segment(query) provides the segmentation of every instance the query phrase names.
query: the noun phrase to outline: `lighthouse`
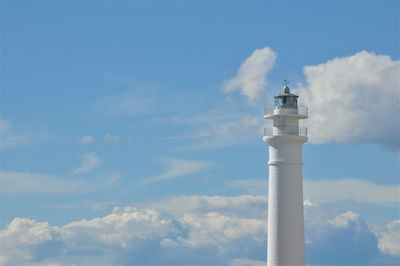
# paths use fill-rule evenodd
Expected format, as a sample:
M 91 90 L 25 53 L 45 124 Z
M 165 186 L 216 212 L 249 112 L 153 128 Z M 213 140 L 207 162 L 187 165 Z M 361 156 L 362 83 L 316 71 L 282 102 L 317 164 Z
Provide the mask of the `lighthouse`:
M 263 141 L 269 145 L 269 185 L 268 208 L 268 242 L 267 261 L 268 266 L 305 266 L 304 222 L 303 203 L 302 172 L 302 145 L 308 140 L 307 135 L 307 128 L 299 126 L 299 120 L 308 118 L 308 111 L 307 107 L 298 105 L 298 96 L 291 93 L 286 81 L 282 92 L 278 95 L 274 97 L 275 101 L 274 107 L 270 108 L 266 108 L 264 118 L 272 120 L 272 126 L 268 128 L 264 128 L 264 134 Z

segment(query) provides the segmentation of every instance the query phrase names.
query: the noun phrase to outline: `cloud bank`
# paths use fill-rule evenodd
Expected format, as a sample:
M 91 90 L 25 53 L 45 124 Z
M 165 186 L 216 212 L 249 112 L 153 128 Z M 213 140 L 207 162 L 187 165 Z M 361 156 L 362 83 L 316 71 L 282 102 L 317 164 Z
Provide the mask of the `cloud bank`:
M 243 195 L 235 197 L 224 197 L 190 196 L 173 198 L 163 202 L 156 202 L 137 207 L 130 206 L 116 208 L 108 215 L 88 220 L 79 220 L 60 226 L 54 226 L 47 223 L 24 218 L 16 218 L 4 229 L 0 231 L 0 239 L 2 247 L 0 254 L 0 261 L 7 265 L 40 263 L 79 264 L 160 265 L 263 265 L 266 258 L 267 225 L 266 212 L 266 197 L 260 196 Z M 327 212 L 325 207 L 315 204 L 306 206 L 306 230 L 307 260 L 309 265 L 372 265 L 381 257 L 388 256 L 394 266 L 396 262 L 395 256 L 399 254 L 392 239 L 387 238 L 385 234 L 397 226 L 398 222 L 393 222 L 388 225 L 388 230 L 379 235 L 372 233 L 361 216 L 353 211 L 339 213 Z

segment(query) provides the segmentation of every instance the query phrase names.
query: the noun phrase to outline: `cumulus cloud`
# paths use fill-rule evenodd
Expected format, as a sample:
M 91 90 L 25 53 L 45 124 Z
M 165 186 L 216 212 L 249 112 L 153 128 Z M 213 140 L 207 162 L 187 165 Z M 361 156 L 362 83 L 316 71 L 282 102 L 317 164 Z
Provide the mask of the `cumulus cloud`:
M 91 171 L 95 169 L 101 164 L 101 160 L 98 157 L 96 153 L 88 153 L 82 156 L 82 162 L 80 166 L 73 171 L 73 175 L 85 173 Z
M 320 64 L 305 67 L 306 84 L 299 88 L 300 100 L 310 108 L 310 115 L 308 122 L 310 141 L 314 143 L 337 142 L 370 143 L 377 143 L 392 148 L 399 148 L 400 122 L 400 62 L 392 59 L 385 55 L 379 55 L 366 51 L 362 51 L 351 56 L 336 58 Z
M 87 220 L 79 220 L 60 226 L 52 226 L 47 223 L 17 217 L 4 229 L 0 231 L 0 241 L 2 245 L 0 252 L 0 260 L 9 264 L 48 264 L 52 263 L 67 264 L 77 263 L 91 265 L 95 264 L 146 265 L 265 265 L 267 237 L 266 197 L 244 195 L 235 197 L 188 196 L 170 199 L 164 202 L 155 202 L 139 207 L 115 207 L 111 214 Z M 334 213 L 328 212 L 319 205 L 306 206 L 306 231 L 307 263 L 311 265 L 373 265 L 374 259 L 379 253 L 377 238 L 369 229 L 362 217 L 353 211 Z M 393 230 L 392 226 L 388 226 L 388 231 Z M 381 249 L 390 254 L 382 245 Z M 258 212 L 253 212 L 258 208 Z
M 215 164 L 207 161 L 198 161 L 182 159 L 172 158 L 162 160 L 167 164 L 167 168 L 164 173 L 156 176 L 148 177 L 142 180 L 142 184 L 150 183 L 152 182 L 165 180 L 179 177 L 191 175 L 213 168 Z
M 363 219 L 355 212 L 350 211 L 338 214 L 337 216 L 330 218 L 323 214 L 310 217 L 306 217 L 307 253 L 307 262 L 312 265 L 369 265 L 372 260 L 379 255 L 378 244 L 376 236 L 371 232 Z
M 50 226 L 47 222 L 41 223 L 30 219 L 20 218 L 15 218 L 4 230 L 0 231 L 1 248 L 0 257 L 0 261 L 4 262 L 4 264 L 17 264 L 21 265 L 25 264 L 29 264 L 44 260 L 49 257 L 54 257 L 60 255 L 63 247 L 62 230 L 56 227 Z
M 227 81 L 223 85 L 223 90 L 226 92 L 240 91 L 240 92 L 250 103 L 254 103 L 260 95 L 261 95 L 267 84 L 267 76 L 271 70 L 275 63 L 277 55 L 272 49 L 268 47 L 263 48 L 254 50 L 252 54 L 242 63 L 236 75 Z
M 94 141 L 94 137 L 90 135 L 88 135 L 81 137 L 79 140 L 79 141 L 82 145 L 83 143 L 83 145 L 92 143 Z

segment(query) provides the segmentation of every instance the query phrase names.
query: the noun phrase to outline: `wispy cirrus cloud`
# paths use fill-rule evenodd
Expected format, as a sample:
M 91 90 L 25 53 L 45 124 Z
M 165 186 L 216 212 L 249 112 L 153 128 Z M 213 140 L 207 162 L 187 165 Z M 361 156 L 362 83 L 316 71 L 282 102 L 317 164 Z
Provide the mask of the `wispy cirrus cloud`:
M 166 170 L 162 173 L 158 175 L 145 178 L 140 181 L 142 185 L 154 182 L 163 181 L 167 180 L 181 177 L 185 176 L 189 176 L 200 173 L 213 168 L 217 165 L 214 163 L 207 161 L 201 161 L 182 159 L 172 158 L 162 159 L 162 160 L 166 165 Z
M 82 156 L 82 162 L 80 166 L 75 169 L 72 173 L 74 175 L 86 173 L 91 171 L 99 167 L 102 161 L 100 159 L 96 153 L 88 153 Z
M 0 120 L 0 148 L 3 149 L 15 148 L 27 146 L 37 143 L 43 142 L 47 140 L 49 136 L 46 131 L 25 132 L 12 126 L 11 120 Z

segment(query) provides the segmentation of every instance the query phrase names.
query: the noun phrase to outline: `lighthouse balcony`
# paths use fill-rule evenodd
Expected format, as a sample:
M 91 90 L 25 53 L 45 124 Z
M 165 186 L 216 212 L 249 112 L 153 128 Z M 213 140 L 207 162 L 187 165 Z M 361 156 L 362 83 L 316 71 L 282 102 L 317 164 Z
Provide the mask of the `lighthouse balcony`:
M 266 108 L 265 109 L 264 117 L 267 118 L 272 118 L 275 116 L 294 116 L 298 118 L 299 119 L 304 119 L 308 117 L 308 108 L 305 106 L 289 106 L 281 105 L 283 106 L 278 106 Z
M 268 127 L 264 128 L 264 137 L 281 136 L 287 135 L 288 136 L 298 136 L 307 137 L 307 129 L 306 127 L 292 126 L 285 126 L 281 127 Z

